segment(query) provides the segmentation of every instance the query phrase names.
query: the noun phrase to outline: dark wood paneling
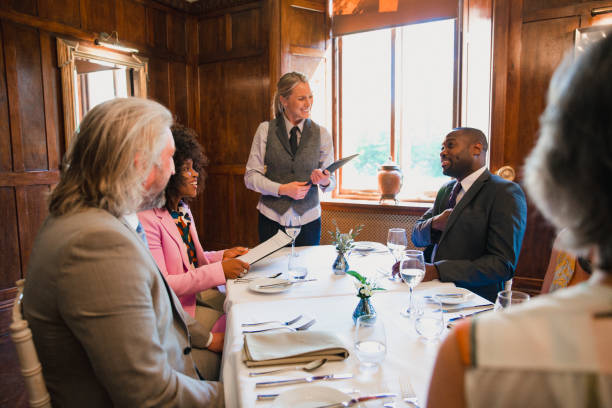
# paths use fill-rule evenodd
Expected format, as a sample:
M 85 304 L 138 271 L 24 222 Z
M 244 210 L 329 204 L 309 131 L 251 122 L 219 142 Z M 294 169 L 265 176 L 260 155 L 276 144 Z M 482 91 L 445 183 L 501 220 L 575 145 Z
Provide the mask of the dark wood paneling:
M 169 108 L 169 84 L 168 71 L 169 65 L 167 61 L 155 58 L 149 59 L 149 74 L 148 91 L 149 98 L 156 100 L 165 106 Z
M 24 170 L 33 170 L 48 169 L 47 150 L 45 126 L 44 100 L 42 82 L 42 76 L 40 38 L 38 31 L 27 27 L 14 25 L 14 39 L 16 51 L 15 65 L 17 81 L 16 88 L 19 104 L 20 135 L 13 135 L 13 145 L 19 140 L 23 156 Z
M 57 68 L 57 55 L 56 40 L 47 33 L 43 32 L 40 36 L 44 99 L 45 123 L 46 140 L 48 161 L 48 166 L 51 171 L 59 169 L 60 159 L 60 140 L 64 141 L 63 134 L 63 118 L 60 114 L 60 105 L 62 101 L 60 89 L 60 74 Z
M 173 14 L 168 14 L 168 31 L 167 45 L 168 49 L 176 54 L 181 55 L 186 55 L 186 19 L 182 16 L 177 15 Z
M 84 21 L 86 21 L 85 28 L 88 30 L 99 33 L 100 32 L 104 32 L 111 33 L 116 30 L 115 4 L 115 0 L 83 0 L 85 5 Z
M 541 10 L 558 8 L 573 5 L 580 2 L 575 0 L 523 0 L 523 11 L 525 15 Z M 585 0 L 581 1 L 585 3 Z
M 326 25 L 326 17 L 325 13 L 293 7 L 287 7 L 287 20 L 283 21 L 284 25 L 283 31 L 287 33 L 286 40 L 292 45 L 296 45 L 304 47 L 313 48 L 324 50 L 326 45 L 327 33 L 325 29 Z
M 170 64 L 170 81 L 172 85 L 171 94 L 170 93 L 171 101 L 170 106 L 178 122 L 184 124 L 188 124 L 188 102 L 187 81 L 188 73 L 186 64 L 174 62 Z
M 13 287 L 16 281 L 21 278 L 21 266 L 19 248 L 17 237 L 18 237 L 17 220 L 17 213 L 15 195 L 15 190 L 11 187 L 0 187 L 0 217 L 3 227 L 0 236 L 0 253 L 2 257 L 2 272 L 0 275 L 0 290 Z
M 145 45 L 146 41 L 146 28 L 145 30 L 146 13 L 145 6 L 136 2 L 125 0 L 117 0 L 117 7 L 116 11 L 118 32 L 120 41 L 124 41 L 129 43 Z
M 2 383 L 0 395 L 0 407 L 23 408 L 28 407 L 27 396 L 25 388 L 25 384 L 21 375 L 15 347 L 8 335 L 0 336 L 0 385 Z M 5 317 L 11 317 L 10 302 L 3 306 L 0 302 L 0 318 Z
M 8 97 L 5 76 L 4 50 L 2 30 L 0 25 L 0 171 L 10 171 L 12 168 L 12 151 L 10 141 L 9 112 Z
M 47 0 L 39 1 L 38 5 L 39 17 L 46 19 L 63 23 L 75 27 L 80 27 L 80 0 L 55 0 L 51 1 Z
M 262 8 L 255 8 L 231 14 L 231 49 L 235 52 L 243 52 L 249 50 L 262 48 L 261 38 L 261 20 Z
M 199 44 L 199 58 L 206 60 L 212 59 L 225 53 L 225 20 L 224 16 L 216 16 L 204 19 L 198 22 Z
M 17 215 L 20 241 L 21 258 L 21 262 L 23 269 L 23 277 L 26 277 L 25 271 L 27 268 L 28 261 L 35 237 L 44 220 L 48 214 L 46 198 L 50 190 L 49 185 L 31 185 L 16 188 Z
M 148 45 L 164 50 L 167 50 L 167 26 L 166 19 L 167 15 L 163 11 L 151 8 L 146 8 L 147 24 L 147 41 Z
M 38 13 L 37 0 L 9 0 L 10 5 L 12 9 L 19 12 L 33 15 L 37 15 Z

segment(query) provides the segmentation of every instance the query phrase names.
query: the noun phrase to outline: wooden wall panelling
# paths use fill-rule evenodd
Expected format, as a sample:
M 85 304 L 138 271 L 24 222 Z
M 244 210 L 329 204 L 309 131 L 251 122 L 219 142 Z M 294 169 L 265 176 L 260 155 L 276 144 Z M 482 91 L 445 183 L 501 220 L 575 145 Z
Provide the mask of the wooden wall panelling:
M 60 108 L 62 101 L 60 93 L 60 74 L 57 68 L 57 57 L 56 40 L 47 33 L 41 32 L 40 37 L 43 86 L 44 100 L 45 122 L 46 144 L 49 170 L 55 170 L 59 169 L 60 161 L 60 147 L 63 143 L 64 139 L 63 134 L 58 130 L 63 128 L 62 124 L 63 118 L 60 114 Z
M 32 15 L 37 15 L 38 11 L 37 0 L 8 0 L 10 7 L 16 11 Z
M 41 18 L 63 23 L 75 27 L 81 27 L 80 0 L 40 0 L 38 3 L 38 14 Z
M 25 384 L 20 373 L 19 364 L 16 351 L 8 333 L 0 337 L 0 368 L 0 383 L 2 392 L 0 392 L 0 407 L 23 408 L 29 407 L 25 388 Z M 0 316 L 4 316 L 8 319 L 11 315 L 13 294 L 9 300 L 0 303 Z M 8 328 L 8 321 L 0 321 L 0 327 L 4 326 Z
M 13 287 L 16 281 L 21 278 L 21 259 L 19 251 L 18 236 L 17 213 L 15 191 L 14 187 L 8 187 L 2 186 L 0 189 L 0 219 L 2 219 L 3 228 L 0 234 L 0 253 L 3 259 L 2 274 L 0 274 L 0 291 L 4 289 Z
M 116 17 L 115 12 L 116 8 L 115 3 L 116 0 L 82 0 L 82 28 L 96 33 L 103 32 L 111 33 L 116 30 Z
M 142 45 L 146 44 L 146 7 L 142 4 L 128 0 L 116 0 L 116 8 L 117 30 L 119 35 L 119 39 L 122 43 L 131 44 Z
M 170 81 L 169 85 L 170 89 L 170 95 L 169 107 L 174 114 L 177 122 L 187 125 L 188 121 L 188 91 L 187 84 L 188 72 L 186 64 L 178 62 L 170 62 Z
M 5 77 L 4 48 L 2 26 L 0 23 L 0 172 L 12 171 L 12 152 L 10 140 L 10 131 L 9 110 L 7 89 Z
M 44 220 L 48 214 L 46 198 L 50 190 L 50 185 L 30 185 L 28 186 L 20 186 L 16 187 L 17 216 L 18 222 L 21 258 L 21 262 L 23 270 L 23 277 L 27 278 L 25 271 L 27 268 L 28 261 L 35 237 Z
M 178 55 L 186 55 L 186 32 L 187 22 L 185 17 L 169 12 L 167 22 L 167 48 Z M 194 54 L 198 49 L 194 50 Z
M 167 14 L 160 10 L 153 8 L 146 8 L 146 28 L 147 44 L 152 47 L 162 50 L 167 50 L 168 39 L 167 38 Z
M 201 62 L 215 60 L 224 54 L 225 40 L 225 17 L 222 15 L 215 15 L 217 16 L 208 17 L 198 21 L 199 45 L 198 55 Z
M 149 79 L 148 84 L 148 92 L 149 98 L 157 101 L 169 108 L 170 93 L 169 90 L 169 63 L 165 60 L 160 59 L 152 56 L 149 61 L 148 68 Z

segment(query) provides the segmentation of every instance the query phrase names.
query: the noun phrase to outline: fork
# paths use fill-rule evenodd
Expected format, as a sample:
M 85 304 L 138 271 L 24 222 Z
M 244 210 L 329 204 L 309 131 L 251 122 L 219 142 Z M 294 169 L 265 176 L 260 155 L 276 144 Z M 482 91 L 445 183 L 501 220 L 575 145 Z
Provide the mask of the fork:
M 293 324 L 300 320 L 303 316 L 304 315 L 300 315 L 295 318 L 285 322 L 280 321 L 276 320 L 274 321 L 270 321 L 251 323 L 244 323 L 243 322 L 242 327 L 261 325 L 273 323 L 278 323 L 281 325 L 288 326 Z
M 400 382 L 400 386 L 402 398 L 404 402 L 411 404 L 416 408 L 419 408 L 419 402 L 415 392 L 409 379 L 407 378 Z
M 236 283 L 248 283 L 254 280 L 259 279 L 262 277 L 260 276 L 254 276 L 256 277 L 246 278 L 237 278 L 233 281 Z M 278 277 L 283 274 L 282 273 L 282 272 L 267 276 L 267 278 L 273 279 Z
M 300 326 L 294 328 L 292 327 L 286 326 L 269 328 L 256 330 L 243 330 L 242 332 L 243 334 L 250 333 L 257 333 L 275 330 L 278 330 L 287 329 L 293 332 L 301 331 L 306 330 L 312 326 L 316 321 L 316 319 L 313 319 L 308 322 Z

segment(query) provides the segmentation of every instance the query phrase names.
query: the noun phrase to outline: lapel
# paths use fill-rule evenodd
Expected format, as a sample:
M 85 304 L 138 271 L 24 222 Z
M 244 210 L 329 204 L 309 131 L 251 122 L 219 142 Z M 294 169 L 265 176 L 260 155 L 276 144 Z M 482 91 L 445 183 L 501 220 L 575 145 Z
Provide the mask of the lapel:
M 440 245 L 443 240 L 456 221 L 460 218 L 462 212 L 473 199 L 477 196 L 479 192 L 485 184 L 485 183 L 489 181 L 491 174 L 487 169 L 472 185 L 456 205 L 451 214 L 447 222 L 447 225 L 440 238 L 438 245 Z M 454 184 L 449 188 L 451 192 Z
M 175 242 L 179 249 L 184 268 L 188 270 L 190 266 L 190 262 L 187 256 L 185 245 L 181 237 L 177 227 L 173 219 L 168 210 L 164 208 L 156 208 L 153 210 L 155 214 L 160 220 L 160 222 L 164 229 L 171 237 Z M 190 224 L 193 225 L 193 220 Z
M 285 117 L 281 116 L 270 122 L 271 125 L 275 123 L 276 129 L 275 133 L 281 144 L 290 156 L 293 157 L 291 152 L 291 148 L 289 142 L 289 138 L 287 134 L 284 118 Z M 299 145 L 298 148 L 299 150 Z
M 184 318 L 181 312 L 183 310 L 180 302 L 167 282 L 163 274 L 159 268 L 148 247 L 147 248 L 142 239 L 138 235 L 125 221 L 122 217 L 118 220 L 136 237 L 138 241 L 145 245 L 147 255 L 157 271 L 159 276 L 162 280 L 166 289 L 171 305 L 173 312 L 178 318 L 182 323 L 186 333 L 189 337 L 189 331 L 187 323 Z
M 187 211 L 191 219 L 190 228 L 190 234 L 192 238 L 196 252 L 196 254 L 198 261 L 198 266 L 209 264 L 209 262 L 205 255 L 199 239 L 196 239 L 197 235 L 197 231 L 194 220 L 193 216 L 189 207 L 187 207 Z M 189 261 L 185 256 L 184 261 L 189 262 Z M 189 263 L 188 267 L 191 265 Z

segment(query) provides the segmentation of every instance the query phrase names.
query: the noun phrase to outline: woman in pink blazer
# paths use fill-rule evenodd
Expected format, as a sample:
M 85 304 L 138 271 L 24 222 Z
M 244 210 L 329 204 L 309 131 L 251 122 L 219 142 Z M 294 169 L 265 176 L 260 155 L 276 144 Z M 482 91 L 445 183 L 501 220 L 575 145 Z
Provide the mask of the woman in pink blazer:
M 214 333 L 208 348 L 216 352 L 222 348 L 225 317 L 219 309 L 196 304 L 196 295 L 213 288 L 218 297 L 224 297 L 215 287 L 225 284 L 226 280 L 238 277 L 249 269 L 249 264 L 235 258 L 247 252 L 246 248 L 238 247 L 219 251 L 205 252 L 200 243 L 191 212 L 185 201 L 196 197 L 202 186 L 200 182 L 204 177 L 203 168 L 208 162 L 197 139 L 197 134 L 193 130 L 180 125 L 174 125 L 172 129 L 176 150 L 174 155 L 175 173 L 170 179 L 165 191 L 166 201 L 165 207 L 140 212 L 138 216 L 145 232 L 149 248 L 166 280 L 178 297 L 185 311 L 194 317 L 206 328 Z

